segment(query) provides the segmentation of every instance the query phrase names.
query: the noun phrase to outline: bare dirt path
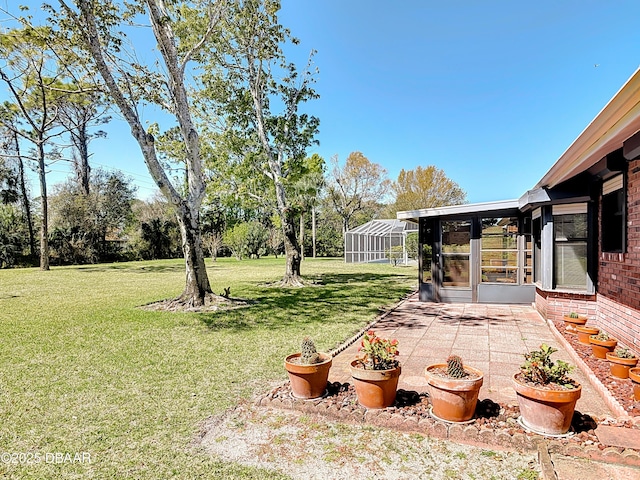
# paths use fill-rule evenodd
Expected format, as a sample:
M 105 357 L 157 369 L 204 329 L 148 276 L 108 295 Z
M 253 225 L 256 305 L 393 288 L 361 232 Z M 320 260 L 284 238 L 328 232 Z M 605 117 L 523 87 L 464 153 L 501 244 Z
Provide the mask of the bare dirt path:
M 208 419 L 203 428 L 203 436 L 198 443 L 209 453 L 227 461 L 268 469 L 295 479 L 477 479 L 538 479 L 540 472 L 535 453 L 522 454 L 469 446 L 423 436 L 365 425 L 351 425 L 332 422 L 298 412 L 267 409 L 248 405 L 242 405 L 222 415 Z

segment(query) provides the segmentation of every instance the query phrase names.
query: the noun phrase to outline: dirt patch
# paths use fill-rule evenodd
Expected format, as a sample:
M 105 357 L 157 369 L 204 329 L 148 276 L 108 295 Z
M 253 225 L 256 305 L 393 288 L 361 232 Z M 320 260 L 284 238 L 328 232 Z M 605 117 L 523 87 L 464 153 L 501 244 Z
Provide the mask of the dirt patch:
M 223 310 L 229 310 L 243 307 L 249 304 L 247 300 L 221 296 L 214 294 L 206 294 L 204 305 L 193 305 L 179 298 L 162 300 L 147 304 L 140 307 L 141 309 L 150 311 L 183 312 L 200 313 L 215 312 Z
M 539 471 L 534 453 L 514 453 L 459 444 L 418 434 L 396 431 L 368 425 L 357 425 L 334 422 L 298 411 L 284 411 L 246 405 L 241 405 L 222 415 L 210 418 L 204 425 L 202 439 L 197 443 L 209 453 L 225 460 L 276 471 L 295 479 L 414 479 L 418 478 L 441 479 L 462 478 L 491 479 L 537 478 Z

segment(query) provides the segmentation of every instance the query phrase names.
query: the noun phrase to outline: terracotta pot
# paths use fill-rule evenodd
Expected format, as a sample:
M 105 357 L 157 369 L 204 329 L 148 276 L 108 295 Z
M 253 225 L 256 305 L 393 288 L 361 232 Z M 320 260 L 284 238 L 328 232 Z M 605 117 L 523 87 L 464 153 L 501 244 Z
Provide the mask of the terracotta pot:
M 617 339 L 603 340 L 598 340 L 593 337 L 595 336 L 590 336 L 589 338 L 592 350 L 592 354 L 597 358 L 602 359 L 606 359 L 607 352 L 612 352 L 615 348 L 617 344 Z
M 300 357 L 301 353 L 296 353 L 285 357 L 285 368 L 288 372 L 293 396 L 297 398 L 306 399 L 317 398 L 323 396 L 326 390 L 329 371 L 332 364 L 332 357 L 326 354 L 320 353 L 322 362 L 310 365 L 303 365 L 291 362 L 292 359 Z
M 575 327 L 577 334 L 579 343 L 586 345 L 590 345 L 589 337 L 592 335 L 597 335 L 601 331 L 597 328 L 584 325 L 582 326 L 577 326 Z
M 350 368 L 359 404 L 369 409 L 377 409 L 386 408 L 390 406 L 395 402 L 397 386 L 401 370 L 400 366 L 393 369 L 383 370 L 366 370 L 358 366 L 358 360 L 351 361 Z
M 516 392 L 522 421 L 525 426 L 536 433 L 551 435 L 562 435 L 568 432 L 572 420 L 576 402 L 580 398 L 582 390 L 581 384 L 576 389 L 566 390 L 548 390 L 521 383 L 516 377 L 520 373 L 516 373 L 513 377 L 514 388 Z
M 631 380 L 633 385 L 634 399 L 636 402 L 640 402 L 640 367 L 632 367 L 629 371 L 629 377 Z
M 572 318 L 567 315 L 564 315 L 563 318 L 567 332 L 574 334 L 576 333 L 576 326 L 586 324 L 587 320 L 588 320 L 586 316 L 579 316 L 576 318 Z
M 471 419 L 474 415 L 480 389 L 483 383 L 483 371 L 464 365 L 464 370 L 474 374 L 478 377 L 459 379 L 441 376 L 433 371 L 444 368 L 446 372 L 447 363 L 440 363 L 426 366 L 425 374 L 429 387 L 429 391 L 434 415 L 444 420 L 452 422 L 465 422 Z
M 617 378 L 624 379 L 629 378 L 629 372 L 630 368 L 635 367 L 638 362 L 638 358 L 623 358 L 615 356 L 615 354 L 611 352 L 606 352 L 606 358 L 610 363 L 610 369 L 611 375 Z

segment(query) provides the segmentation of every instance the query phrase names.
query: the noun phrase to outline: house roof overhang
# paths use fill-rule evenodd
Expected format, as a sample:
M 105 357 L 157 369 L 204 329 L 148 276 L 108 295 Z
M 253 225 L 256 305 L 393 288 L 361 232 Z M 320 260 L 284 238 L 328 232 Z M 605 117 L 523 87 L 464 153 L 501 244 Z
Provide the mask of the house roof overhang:
M 459 217 L 470 216 L 483 213 L 500 216 L 510 215 L 517 212 L 519 207 L 519 200 L 506 200 L 504 201 L 486 202 L 480 203 L 449 206 L 397 212 L 397 218 L 401 220 L 407 220 L 417 222 L 419 218 L 438 217 Z

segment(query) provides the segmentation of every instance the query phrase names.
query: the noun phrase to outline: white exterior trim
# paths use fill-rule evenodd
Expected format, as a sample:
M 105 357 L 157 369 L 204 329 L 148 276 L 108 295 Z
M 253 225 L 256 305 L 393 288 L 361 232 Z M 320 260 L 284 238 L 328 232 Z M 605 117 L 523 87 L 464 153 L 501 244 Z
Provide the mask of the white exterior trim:
M 580 214 L 587 213 L 588 209 L 587 203 L 579 203 L 575 204 L 554 205 L 552 208 L 552 214 L 555 215 L 576 214 Z

